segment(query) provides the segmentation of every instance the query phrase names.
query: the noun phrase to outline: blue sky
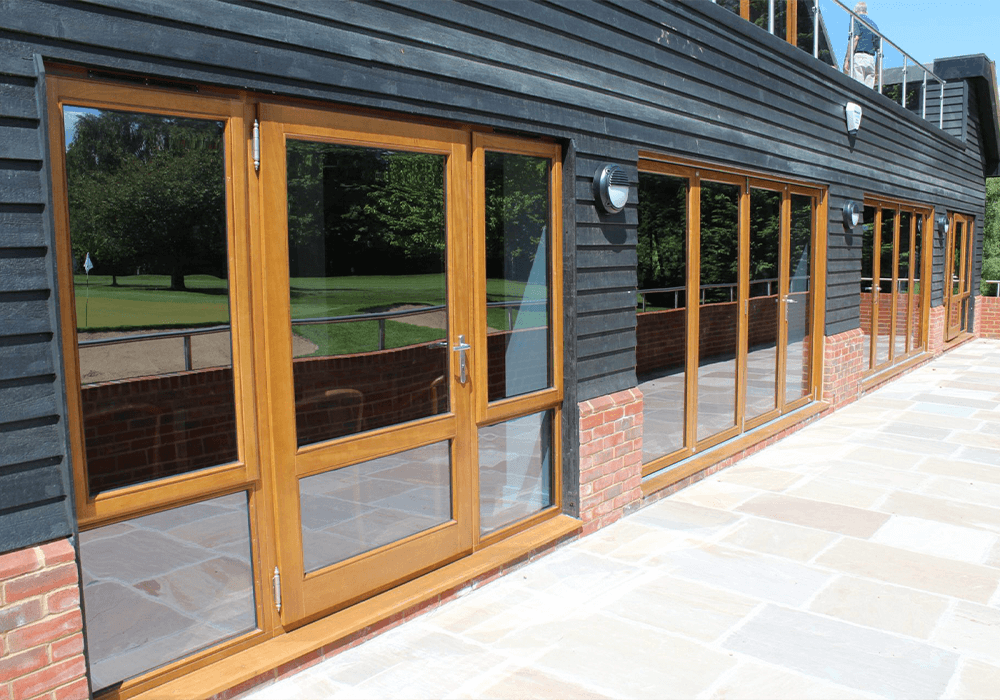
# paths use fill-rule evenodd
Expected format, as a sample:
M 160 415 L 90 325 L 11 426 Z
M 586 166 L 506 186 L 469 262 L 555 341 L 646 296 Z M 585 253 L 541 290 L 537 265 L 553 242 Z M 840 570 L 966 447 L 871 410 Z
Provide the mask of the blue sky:
M 1000 60 L 1000 0 L 940 0 L 936 2 L 921 0 L 867 0 L 870 16 L 884 34 L 920 62 L 927 62 L 940 58 L 978 53 L 984 53 L 994 61 Z M 845 13 L 828 0 L 821 0 L 820 5 L 838 60 L 843 60 L 848 31 Z M 855 0 L 840 0 L 853 9 Z

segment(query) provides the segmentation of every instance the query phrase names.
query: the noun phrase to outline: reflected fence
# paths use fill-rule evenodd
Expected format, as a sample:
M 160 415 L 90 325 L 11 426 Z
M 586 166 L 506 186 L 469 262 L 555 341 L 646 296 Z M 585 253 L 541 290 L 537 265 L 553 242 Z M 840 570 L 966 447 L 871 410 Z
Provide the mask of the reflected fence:
M 647 312 L 647 295 L 672 295 L 673 305 L 669 307 L 655 306 L 656 309 L 670 308 L 675 309 L 683 307 L 681 301 L 685 300 L 686 286 L 676 286 L 672 287 L 637 289 L 639 313 Z M 766 278 L 749 281 L 752 297 L 769 297 L 777 295 L 778 278 Z M 728 302 L 735 302 L 738 295 L 738 283 L 714 283 L 700 286 L 700 301 L 702 305 L 709 303 L 720 303 L 716 301 L 708 303 L 707 294 L 709 290 L 726 290 L 728 294 Z M 803 287 L 803 282 L 807 287 L 809 276 L 797 276 L 789 279 L 790 293 L 809 291 Z M 758 290 L 758 294 L 753 294 L 754 289 Z
M 192 337 L 231 331 L 229 324 L 216 326 L 133 334 L 107 338 L 99 338 L 79 340 L 79 348 L 93 348 L 166 339 L 181 338 L 183 342 L 184 371 L 194 370 L 192 347 Z M 409 309 L 326 317 L 316 317 L 291 320 L 293 326 L 323 325 L 364 321 L 378 321 L 377 345 L 373 350 L 381 351 L 386 349 L 386 321 L 444 311 L 448 308 L 443 304 Z M 504 330 L 513 330 L 518 313 L 523 310 L 547 309 L 548 299 L 488 302 L 486 308 L 498 308 L 505 309 L 507 326 Z M 447 340 L 435 344 L 446 346 Z

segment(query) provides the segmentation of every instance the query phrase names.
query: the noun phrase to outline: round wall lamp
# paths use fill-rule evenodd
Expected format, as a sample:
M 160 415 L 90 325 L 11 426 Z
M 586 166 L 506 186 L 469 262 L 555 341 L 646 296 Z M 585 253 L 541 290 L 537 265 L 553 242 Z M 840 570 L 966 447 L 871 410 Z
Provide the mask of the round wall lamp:
M 845 227 L 849 229 L 853 229 L 857 227 L 861 220 L 863 208 L 860 203 L 853 200 L 847 200 L 843 207 L 843 219 Z
M 946 235 L 949 231 L 950 227 L 950 223 L 946 215 L 942 214 L 936 218 L 936 228 L 939 234 Z
M 593 182 L 594 194 L 595 199 L 606 212 L 612 214 L 621 212 L 626 204 L 629 192 L 629 179 L 624 169 L 616 165 L 606 165 L 596 171 Z

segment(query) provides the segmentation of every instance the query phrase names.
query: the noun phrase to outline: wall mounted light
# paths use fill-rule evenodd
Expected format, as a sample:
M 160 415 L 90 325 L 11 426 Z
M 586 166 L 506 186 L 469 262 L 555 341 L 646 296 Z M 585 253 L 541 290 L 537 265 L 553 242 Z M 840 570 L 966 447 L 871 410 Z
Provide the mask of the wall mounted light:
M 938 233 L 942 235 L 946 235 L 949 231 L 950 227 L 950 223 L 947 216 L 943 214 L 937 216 L 936 221 L 936 228 Z
M 616 165 L 607 165 L 598 169 L 594 175 L 593 186 L 595 199 L 606 212 L 612 214 L 621 212 L 624 208 L 628 199 L 629 187 L 629 179 L 624 169 Z
M 847 200 L 843 207 L 843 216 L 844 226 L 848 229 L 852 230 L 857 227 L 861 220 L 863 209 L 860 203 L 853 200 Z
M 845 115 L 848 132 L 850 136 L 855 136 L 859 131 L 862 115 L 862 109 L 859 104 L 852 102 L 848 102 L 845 107 Z

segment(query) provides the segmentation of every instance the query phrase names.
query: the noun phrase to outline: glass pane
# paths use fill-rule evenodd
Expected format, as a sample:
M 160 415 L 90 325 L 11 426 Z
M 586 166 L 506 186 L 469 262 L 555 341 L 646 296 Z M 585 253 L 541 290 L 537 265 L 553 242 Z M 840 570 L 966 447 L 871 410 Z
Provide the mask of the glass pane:
M 899 358 L 905 355 L 908 335 L 906 325 L 909 314 L 908 306 L 909 302 L 910 250 L 911 227 L 913 220 L 913 214 L 902 210 L 899 214 L 899 224 L 897 261 L 894 310 L 895 316 L 894 347 L 894 357 Z
M 304 565 L 308 573 L 423 531 L 450 520 L 452 516 L 450 443 L 445 441 L 304 478 L 299 481 Z
M 911 335 L 910 349 L 921 349 L 923 344 L 921 331 L 923 282 L 922 281 L 922 241 L 924 228 L 927 224 L 922 216 L 918 215 L 916 222 L 918 226 L 914 240 L 911 269 L 914 281 L 909 290 L 910 298 L 910 309 L 911 317 L 909 326 Z
M 549 225 L 550 203 L 549 181 L 550 163 L 546 158 L 490 152 L 485 155 L 485 185 L 487 305 L 488 396 L 491 401 L 525 394 L 552 386 L 552 355 L 550 351 L 549 289 Z
M 782 193 L 752 188 L 750 200 L 750 269 L 748 311 L 745 417 L 748 420 L 774 409 L 777 404 L 777 359 L 781 215 Z
M 448 319 L 445 258 L 445 156 L 293 140 L 287 141 L 289 267 L 297 441 L 299 446 L 414 420 L 449 410 Z
M 709 182 L 701 182 L 700 286 L 699 329 L 699 363 L 697 409 L 698 420 L 697 439 L 702 440 L 735 425 L 736 368 L 738 308 L 739 206 L 740 186 Z
M 257 628 L 254 596 L 247 494 L 242 492 L 79 533 L 87 643 L 94 691 L 97 691 Z
M 785 401 L 790 403 L 810 393 L 811 384 L 811 362 L 810 343 L 812 298 L 811 293 L 811 246 L 813 238 L 813 223 L 814 219 L 813 198 L 806 196 L 792 194 L 791 199 L 791 224 L 789 246 L 789 289 L 786 306 L 787 345 L 786 352 Z
M 233 382 L 229 307 L 223 122 L 64 106 L 67 181 L 89 494 L 92 494 L 231 462 L 238 459 Z
M 552 411 L 545 411 L 479 429 L 480 497 L 480 533 L 486 534 L 536 513 L 552 504 Z
M 896 211 L 891 209 L 881 209 L 881 227 L 878 295 L 877 310 L 876 365 L 881 365 L 889 361 L 889 348 L 892 340 L 891 329 L 893 302 L 893 288 L 894 254 L 896 223 Z
M 965 234 L 964 235 L 965 228 L 964 221 L 957 219 L 954 223 L 955 231 L 953 239 L 954 243 L 953 256 L 953 294 L 959 294 L 962 290 L 962 286 L 963 258 L 962 253 Z
M 863 334 L 862 341 L 863 368 L 868 369 L 873 367 L 871 347 L 872 335 L 872 327 L 874 316 L 874 258 L 873 254 L 875 243 L 876 210 L 871 207 L 864 207 L 863 214 L 862 237 L 862 264 L 860 284 L 860 326 Z
M 637 321 L 637 376 L 644 400 L 643 462 L 648 462 L 684 447 L 685 401 L 685 366 L 687 350 L 686 285 L 687 273 L 687 206 L 688 183 L 686 179 L 640 172 L 638 188 L 638 281 L 640 292 L 640 306 Z

